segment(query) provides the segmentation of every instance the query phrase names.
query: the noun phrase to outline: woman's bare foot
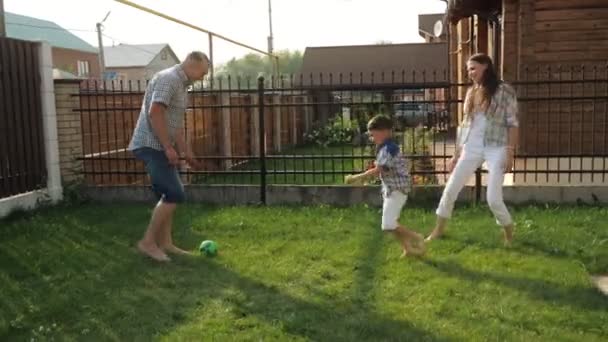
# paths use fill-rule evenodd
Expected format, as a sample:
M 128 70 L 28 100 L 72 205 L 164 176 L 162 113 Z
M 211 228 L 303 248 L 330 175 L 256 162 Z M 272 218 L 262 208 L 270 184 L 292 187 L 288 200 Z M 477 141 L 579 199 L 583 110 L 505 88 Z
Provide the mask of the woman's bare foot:
M 139 241 L 137 244 L 137 248 L 140 252 L 156 261 L 162 262 L 166 262 L 170 261 L 170 258 L 160 249 L 157 246 L 153 245 L 148 245 L 143 242 L 144 241 Z
M 167 253 L 179 255 L 192 255 L 192 253 L 188 251 L 181 249 L 172 244 L 171 245 L 165 246 L 161 246 L 160 248 Z
M 444 234 L 444 229 L 442 228 L 438 228 L 437 226 L 431 233 L 431 234 L 424 240 L 428 242 L 441 238 Z
M 506 247 L 510 247 L 512 243 L 513 239 L 513 230 L 514 230 L 512 225 L 508 226 L 503 227 L 503 230 L 504 244 Z

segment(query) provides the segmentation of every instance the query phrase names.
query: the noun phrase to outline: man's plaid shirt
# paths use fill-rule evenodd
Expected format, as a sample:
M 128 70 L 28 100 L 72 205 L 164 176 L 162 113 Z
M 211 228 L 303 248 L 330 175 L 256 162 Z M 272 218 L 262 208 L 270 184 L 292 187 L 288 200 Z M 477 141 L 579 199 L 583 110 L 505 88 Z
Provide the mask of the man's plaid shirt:
M 486 112 L 486 127 L 484 135 L 484 145 L 491 147 L 499 147 L 506 146 L 508 142 L 508 128 L 513 127 L 518 127 L 518 106 L 516 92 L 511 86 L 505 83 L 501 83 L 496 91 Z M 465 117 L 461 126 L 457 145 L 462 146 L 467 142 L 472 121 L 472 113 L 465 113 Z M 464 108 L 468 108 L 467 102 L 472 100 L 470 94 L 470 89 L 465 99 L 465 103 Z
M 175 65 L 175 66 L 164 70 L 157 73 L 149 83 L 145 92 L 143 103 L 135 129 L 128 149 L 133 150 L 143 147 L 147 147 L 163 151 L 163 147 L 154 132 L 150 120 L 150 110 L 153 103 L 160 103 L 167 107 L 165 115 L 169 137 L 172 145 L 174 145 L 176 134 L 183 129 L 185 112 L 187 103 L 187 88 L 189 85 L 189 81 L 181 65 Z

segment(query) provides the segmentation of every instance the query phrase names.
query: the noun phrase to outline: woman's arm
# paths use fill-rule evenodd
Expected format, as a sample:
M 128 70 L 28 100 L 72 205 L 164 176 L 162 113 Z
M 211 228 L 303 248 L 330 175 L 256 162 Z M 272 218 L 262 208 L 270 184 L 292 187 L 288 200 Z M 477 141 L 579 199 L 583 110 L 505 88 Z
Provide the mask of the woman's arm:
M 507 139 L 505 167 L 505 172 L 508 172 L 512 170 L 514 159 L 514 154 L 519 140 L 519 136 L 518 103 L 516 93 L 514 89 L 508 86 L 509 95 L 506 111 Z

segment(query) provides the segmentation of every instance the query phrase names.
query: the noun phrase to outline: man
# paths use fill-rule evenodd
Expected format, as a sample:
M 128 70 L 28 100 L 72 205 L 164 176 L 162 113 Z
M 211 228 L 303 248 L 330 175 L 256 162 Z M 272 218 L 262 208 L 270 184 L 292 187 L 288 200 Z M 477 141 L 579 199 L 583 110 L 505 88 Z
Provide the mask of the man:
M 189 145 L 185 141 L 183 125 L 187 102 L 187 88 L 193 81 L 202 79 L 207 73 L 209 68 L 209 60 L 204 53 L 195 51 L 190 53 L 183 63 L 159 72 L 152 79 L 146 89 L 142 106 L 129 148 L 137 158 L 144 162 L 152 184 L 152 189 L 161 197 L 154 210 L 148 227 L 143 238 L 136 244 L 139 251 L 157 261 L 171 261 L 167 254 L 187 254 L 189 253 L 175 246 L 172 240 L 172 223 L 176 205 L 185 201 L 184 189 L 177 170 L 182 156 L 192 168 L 198 166 Z

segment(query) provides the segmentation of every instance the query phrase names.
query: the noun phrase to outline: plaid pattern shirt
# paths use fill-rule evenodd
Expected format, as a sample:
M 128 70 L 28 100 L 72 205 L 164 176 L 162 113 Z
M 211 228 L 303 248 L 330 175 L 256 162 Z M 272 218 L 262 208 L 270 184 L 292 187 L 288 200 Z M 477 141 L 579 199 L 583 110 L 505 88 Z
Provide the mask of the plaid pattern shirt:
M 486 112 L 486 128 L 484 134 L 484 146 L 497 147 L 506 146 L 508 142 L 508 128 L 514 127 L 518 127 L 519 123 L 517 118 L 518 112 L 518 106 L 516 92 L 511 86 L 505 83 L 501 83 L 491 101 Z M 459 146 L 464 145 L 468 139 L 473 118 L 472 113 L 466 113 L 462 124 L 461 124 L 458 141 Z M 464 108 L 467 108 L 467 102 L 472 100 L 470 94 L 470 89 L 465 99 L 465 103 Z
M 406 162 L 398 147 L 394 142 L 390 141 L 382 145 L 378 150 L 376 158 L 376 165 L 380 170 L 380 177 L 382 184 L 382 191 L 385 196 L 389 196 L 394 191 L 399 191 L 405 194 L 409 193 L 411 185 L 411 181 Z
M 187 88 L 189 85 L 189 81 L 181 65 L 175 65 L 175 66 L 164 70 L 157 73 L 149 83 L 146 89 L 143 102 L 135 129 L 130 143 L 128 149 L 133 150 L 143 147 L 147 147 L 163 151 L 163 147 L 153 130 L 150 118 L 150 111 L 153 103 L 162 103 L 166 108 L 165 117 L 168 129 L 169 138 L 172 145 L 175 145 L 175 138 L 178 131 L 183 129 L 185 112 L 187 103 Z

